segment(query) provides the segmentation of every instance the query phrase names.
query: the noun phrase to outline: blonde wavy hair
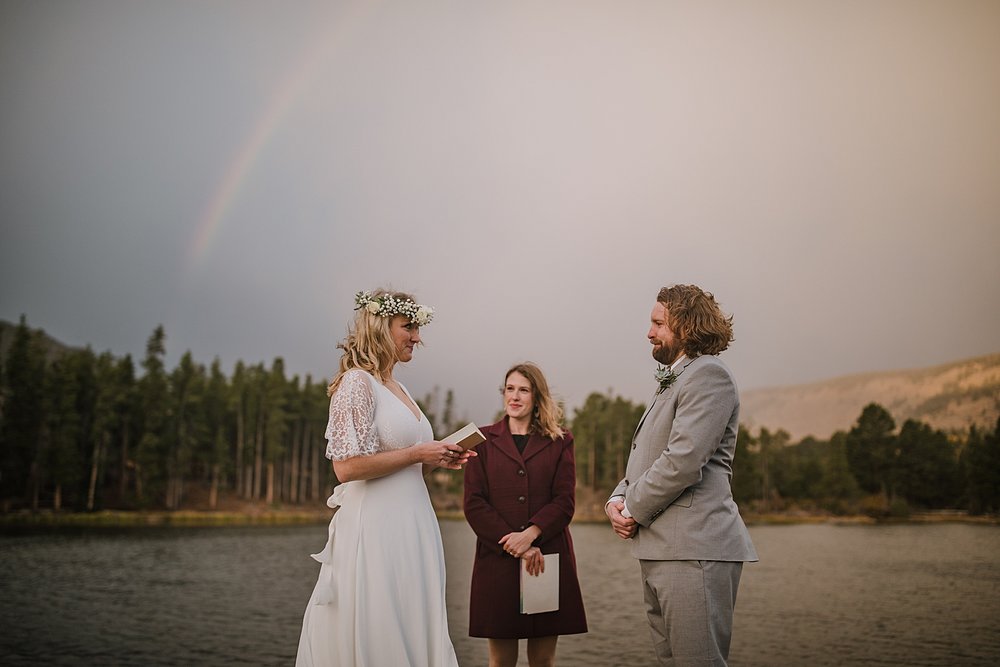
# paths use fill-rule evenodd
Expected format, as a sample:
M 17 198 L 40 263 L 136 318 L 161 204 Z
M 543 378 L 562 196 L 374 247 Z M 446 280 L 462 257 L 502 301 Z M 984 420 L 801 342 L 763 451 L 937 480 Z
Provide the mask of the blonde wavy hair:
M 563 417 L 563 411 L 561 407 L 553 398 L 544 375 L 538 366 L 530 362 L 522 362 L 511 367 L 504 376 L 504 385 L 512 373 L 517 372 L 526 378 L 531 386 L 534 406 L 530 426 L 530 430 L 555 440 L 562 437 L 565 433 L 561 425 Z M 505 387 L 501 387 L 502 394 Z
M 366 371 L 382 382 L 389 378 L 389 373 L 397 360 L 397 354 L 391 333 L 391 321 L 400 315 L 389 317 L 374 315 L 365 308 L 360 308 L 355 311 L 353 323 L 349 325 L 347 337 L 336 346 L 343 351 L 340 359 L 338 372 L 327 389 L 327 395 L 331 397 L 338 387 L 344 374 L 349 370 L 358 369 Z M 390 295 L 397 299 L 417 302 L 411 294 L 378 288 L 371 293 L 376 298 L 385 295 Z

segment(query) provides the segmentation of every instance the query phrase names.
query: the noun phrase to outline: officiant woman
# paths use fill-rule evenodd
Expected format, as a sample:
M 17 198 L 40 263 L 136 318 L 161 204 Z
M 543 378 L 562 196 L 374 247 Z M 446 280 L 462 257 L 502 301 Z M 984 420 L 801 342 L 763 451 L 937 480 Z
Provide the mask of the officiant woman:
M 575 461 L 572 435 L 561 427 L 562 410 L 553 399 L 542 371 L 533 363 L 521 363 L 508 370 L 501 388 L 505 415 L 499 422 L 481 429 L 487 440 L 476 448 L 479 456 L 471 460 L 465 469 L 464 514 L 477 536 L 471 587 L 469 635 L 488 639 L 490 667 L 513 667 L 518 661 L 518 639 L 526 639 L 529 667 L 543 667 L 554 664 L 558 635 L 587 632 L 587 626 L 569 527 L 575 508 Z M 524 560 L 532 574 L 542 570 L 542 554 L 559 554 L 559 611 L 531 614 L 520 614 L 520 571 Z

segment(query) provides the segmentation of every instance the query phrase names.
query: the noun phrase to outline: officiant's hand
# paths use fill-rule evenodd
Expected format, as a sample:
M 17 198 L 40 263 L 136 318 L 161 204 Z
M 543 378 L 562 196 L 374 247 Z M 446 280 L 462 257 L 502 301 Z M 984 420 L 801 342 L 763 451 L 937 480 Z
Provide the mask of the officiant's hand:
M 536 576 L 544 572 L 544 556 L 538 547 L 530 547 L 521 558 L 526 561 L 526 569 L 529 575 Z
M 531 525 L 523 531 L 507 533 L 498 542 L 505 551 L 516 558 L 521 558 L 531 547 L 533 542 L 541 533 L 541 529 L 535 525 Z

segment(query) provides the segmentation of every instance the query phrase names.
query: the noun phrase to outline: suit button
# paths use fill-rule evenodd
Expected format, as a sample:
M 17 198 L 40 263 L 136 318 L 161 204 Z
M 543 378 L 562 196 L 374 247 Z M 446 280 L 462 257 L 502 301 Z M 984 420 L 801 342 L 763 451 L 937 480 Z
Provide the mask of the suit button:
M 526 529 L 526 527 L 525 525 L 521 525 L 519 529 L 520 530 L 522 531 Z
M 523 469 L 519 469 L 517 473 L 519 476 L 523 476 L 526 474 L 524 470 Z
M 518 497 L 518 502 L 520 503 L 524 503 L 526 500 L 525 495 L 524 497 L 523 495 Z
M 634 443 L 633 442 L 632 447 L 633 450 L 636 449 L 636 443 Z

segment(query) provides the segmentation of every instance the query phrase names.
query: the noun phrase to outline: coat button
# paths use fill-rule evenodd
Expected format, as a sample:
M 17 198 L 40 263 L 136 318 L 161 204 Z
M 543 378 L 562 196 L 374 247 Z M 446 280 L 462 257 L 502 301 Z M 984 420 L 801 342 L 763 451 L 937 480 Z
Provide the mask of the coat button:
M 633 442 L 632 447 L 633 450 L 636 449 L 636 443 L 634 443 Z
M 518 502 L 520 503 L 524 503 L 526 500 L 525 495 L 524 497 L 523 495 L 518 497 Z
M 526 530 L 526 526 L 525 525 L 521 525 L 519 529 L 520 531 Z
M 523 469 L 519 469 L 517 473 L 519 476 L 523 476 L 526 474 L 524 470 Z

